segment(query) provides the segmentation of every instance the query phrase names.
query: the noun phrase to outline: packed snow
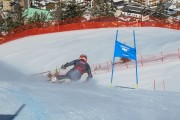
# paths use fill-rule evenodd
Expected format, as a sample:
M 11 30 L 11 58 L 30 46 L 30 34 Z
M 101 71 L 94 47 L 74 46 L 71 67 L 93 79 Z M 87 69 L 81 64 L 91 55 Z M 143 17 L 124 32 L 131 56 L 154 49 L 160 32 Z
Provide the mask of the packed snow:
M 110 120 L 132 120 L 130 119 L 139 120 L 176 120 L 180 119 L 180 83 L 180 76 L 179 72 L 180 66 L 180 60 L 178 57 L 178 48 L 180 48 L 180 31 L 171 29 L 148 27 L 143 28 L 108 28 L 98 29 L 80 30 L 47 34 L 22 38 L 5 44 L 0 45 L 0 120 Z M 68 81 L 60 84 L 49 82 L 45 75 L 34 75 L 42 72 L 50 70 L 52 71 L 64 64 L 78 58 L 81 53 L 88 55 L 88 62 L 91 66 L 94 64 L 100 64 L 113 59 L 114 44 L 116 31 L 118 29 L 119 31 L 119 41 L 133 47 L 133 29 L 136 33 L 137 55 L 139 60 L 141 55 L 146 56 L 160 55 L 161 52 L 167 52 L 172 51 L 177 53 L 177 59 L 167 59 L 163 62 L 156 62 L 152 64 L 148 64 L 144 63 L 143 67 L 138 65 L 139 89 L 134 89 L 136 84 L 135 67 L 126 68 L 121 66 L 114 72 L 113 87 L 109 87 L 111 75 L 111 71 L 93 74 L 93 80 L 86 82 L 85 79 L 88 76 L 85 74 L 80 81 Z M 154 91 L 154 82 L 156 82 Z

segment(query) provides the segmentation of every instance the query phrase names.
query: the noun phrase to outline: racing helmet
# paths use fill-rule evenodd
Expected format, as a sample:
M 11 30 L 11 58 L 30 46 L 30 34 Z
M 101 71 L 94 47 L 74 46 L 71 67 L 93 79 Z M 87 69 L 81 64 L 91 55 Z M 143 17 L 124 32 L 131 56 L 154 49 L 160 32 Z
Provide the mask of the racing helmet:
M 83 55 L 80 55 L 79 59 L 84 61 L 87 62 L 87 56 L 85 54 L 81 54 Z

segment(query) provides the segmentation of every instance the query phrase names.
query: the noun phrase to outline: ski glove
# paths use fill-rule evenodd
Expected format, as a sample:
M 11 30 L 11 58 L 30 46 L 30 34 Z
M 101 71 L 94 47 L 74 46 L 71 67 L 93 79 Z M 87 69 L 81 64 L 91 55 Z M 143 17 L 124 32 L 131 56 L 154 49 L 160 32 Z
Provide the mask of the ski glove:
M 66 69 L 65 65 L 63 65 L 62 64 L 61 69 Z

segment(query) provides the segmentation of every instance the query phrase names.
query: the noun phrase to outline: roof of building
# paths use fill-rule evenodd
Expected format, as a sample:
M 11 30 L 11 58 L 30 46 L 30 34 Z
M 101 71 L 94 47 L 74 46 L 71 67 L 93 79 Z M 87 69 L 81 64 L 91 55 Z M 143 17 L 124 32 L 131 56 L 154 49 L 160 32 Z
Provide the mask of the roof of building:
M 152 9 L 141 6 L 125 5 L 122 9 L 122 10 L 126 12 L 130 12 L 134 13 L 143 14 L 143 13 L 148 14 L 151 10 Z
M 50 0 L 46 0 L 46 2 L 51 3 L 57 3 L 57 1 Z
M 26 16 L 26 18 L 29 18 L 32 17 L 37 12 L 38 14 L 41 14 L 41 13 L 46 14 L 48 19 L 51 19 L 53 17 L 50 15 L 50 12 L 46 10 L 38 9 L 37 8 L 29 8 L 25 10 L 23 14 L 24 14 L 24 16 Z M 26 15 L 27 15 L 27 16 Z

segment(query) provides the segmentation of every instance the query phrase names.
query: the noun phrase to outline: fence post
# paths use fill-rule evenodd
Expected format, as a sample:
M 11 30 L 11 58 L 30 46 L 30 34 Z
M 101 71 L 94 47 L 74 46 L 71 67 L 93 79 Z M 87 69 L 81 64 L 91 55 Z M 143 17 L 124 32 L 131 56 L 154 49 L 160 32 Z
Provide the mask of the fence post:
M 161 51 L 162 61 L 163 63 L 163 55 Z
M 94 65 L 93 63 L 93 69 L 95 74 L 96 74 L 95 70 L 96 72 L 96 69 Z
M 163 79 L 163 86 L 165 92 L 165 81 Z
M 59 19 L 58 22 L 58 33 L 59 31 L 59 27 L 60 27 L 59 23 Z
M 107 68 L 109 73 L 109 68 L 108 61 L 106 62 L 107 64 Z
M 180 49 L 178 47 L 178 56 L 180 60 Z
M 154 92 L 155 90 L 155 79 L 154 81 Z
M 126 62 L 125 60 L 126 66 L 128 68 L 127 60 Z
M 142 54 L 141 56 L 141 61 L 142 67 L 143 65 Z

